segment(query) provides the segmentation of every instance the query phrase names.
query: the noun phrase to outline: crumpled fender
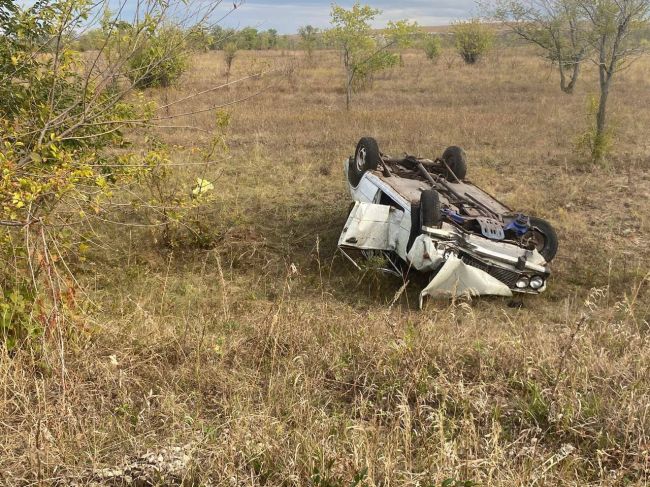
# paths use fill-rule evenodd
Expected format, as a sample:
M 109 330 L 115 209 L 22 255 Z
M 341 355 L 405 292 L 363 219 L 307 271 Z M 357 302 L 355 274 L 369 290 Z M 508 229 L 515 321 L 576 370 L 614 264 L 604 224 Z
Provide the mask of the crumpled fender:
M 470 297 L 482 295 L 493 295 L 511 297 L 512 293 L 508 286 L 485 272 L 481 270 L 466 264 L 456 256 L 451 255 L 428 285 L 420 294 L 420 306 L 421 308 L 425 297 L 440 298 L 444 298 L 465 296 Z
M 420 234 L 414 241 L 407 255 L 409 264 L 418 271 L 429 272 L 433 271 L 439 267 L 443 262 L 443 260 L 439 254 L 431 237 L 425 234 Z

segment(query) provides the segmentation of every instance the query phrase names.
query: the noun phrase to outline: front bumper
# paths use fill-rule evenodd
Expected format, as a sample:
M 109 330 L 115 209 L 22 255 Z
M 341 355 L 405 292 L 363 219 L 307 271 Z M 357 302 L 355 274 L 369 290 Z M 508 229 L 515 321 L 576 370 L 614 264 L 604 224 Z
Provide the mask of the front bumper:
M 482 243 L 480 240 L 458 239 L 458 233 L 437 229 L 430 229 L 418 237 L 413 244 L 407 256 L 411 266 L 420 271 L 435 273 L 430 283 L 421 293 L 421 301 L 426 297 L 448 297 L 488 295 L 512 296 L 513 292 L 533 294 L 538 294 L 546 289 L 546 280 L 549 274 L 548 268 L 542 264 L 543 261 L 536 252 L 532 253 L 511 245 Z M 536 290 L 528 284 L 523 287 L 516 285 L 523 280 L 528 283 L 535 275 L 543 278 L 543 285 Z
M 423 227 L 423 232 L 409 245 L 411 217 L 402 210 L 389 206 L 357 201 L 351 211 L 339 239 L 338 245 L 340 250 L 357 268 L 362 269 L 347 251 L 354 250 L 363 254 L 380 254 L 388 264 L 380 270 L 401 275 L 404 269 L 402 263 L 415 270 L 433 275 L 431 282 L 422 292 L 421 299 L 428 296 L 437 297 L 490 295 L 511 296 L 513 292 L 536 294 L 544 291 L 549 271 L 545 259 L 535 250 L 526 250 L 512 242 L 491 240 L 462 230 L 451 224 L 443 223 L 440 228 Z M 534 276 L 535 282 L 542 285 L 536 289 L 530 285 Z
M 423 301 L 426 297 L 437 298 L 444 298 L 464 296 L 469 297 L 483 295 L 512 296 L 512 292 L 508 286 L 491 275 L 475 267 L 469 265 L 454 255 L 450 255 L 428 285 L 420 292 L 420 307 L 422 307 Z

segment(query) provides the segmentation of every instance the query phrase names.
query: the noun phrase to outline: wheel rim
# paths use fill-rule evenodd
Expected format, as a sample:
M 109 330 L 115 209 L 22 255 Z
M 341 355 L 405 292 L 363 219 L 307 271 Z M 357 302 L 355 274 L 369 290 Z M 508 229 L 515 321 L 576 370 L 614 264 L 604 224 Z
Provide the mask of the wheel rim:
M 356 167 L 359 172 L 363 172 L 364 168 L 365 168 L 366 154 L 366 149 L 362 147 L 357 153 L 355 160 Z

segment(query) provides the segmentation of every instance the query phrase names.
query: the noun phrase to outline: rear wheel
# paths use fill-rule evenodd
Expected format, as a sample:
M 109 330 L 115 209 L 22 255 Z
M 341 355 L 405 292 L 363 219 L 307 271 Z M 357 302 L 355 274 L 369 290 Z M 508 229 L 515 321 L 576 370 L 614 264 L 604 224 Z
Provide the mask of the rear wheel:
M 364 173 L 367 171 L 376 169 L 381 162 L 381 157 L 377 142 L 373 137 L 362 137 L 358 143 L 355 152 L 354 158 L 350 158 L 348 169 L 348 178 L 350 183 L 354 188 L 358 185 Z
M 446 165 L 445 170 L 445 175 L 448 180 L 453 181 L 457 178 L 458 180 L 462 180 L 466 177 L 467 169 L 466 155 L 462 148 L 455 146 L 451 146 L 446 149 L 442 155 L 442 159 Z
M 535 248 L 549 263 L 555 256 L 558 249 L 558 238 L 554 229 L 550 223 L 540 218 L 530 217 L 529 223 L 531 228 L 523 237 L 523 241 L 530 248 Z
M 438 227 L 441 222 L 441 207 L 438 193 L 434 190 L 426 190 L 421 192 L 420 205 L 420 227 Z

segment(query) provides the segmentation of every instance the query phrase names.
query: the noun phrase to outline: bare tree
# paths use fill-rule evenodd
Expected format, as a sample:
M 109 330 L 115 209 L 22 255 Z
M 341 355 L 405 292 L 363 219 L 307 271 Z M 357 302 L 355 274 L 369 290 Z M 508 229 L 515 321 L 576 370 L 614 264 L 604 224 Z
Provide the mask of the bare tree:
M 630 35 L 643 25 L 647 25 L 650 12 L 650 0 L 578 0 L 578 6 L 583 11 L 590 26 L 588 39 L 595 52 L 595 61 L 598 67 L 600 95 L 596 117 L 596 128 L 592 145 L 592 154 L 595 160 L 601 160 L 604 156 L 603 147 L 607 126 L 607 102 L 615 74 L 626 67 L 633 58 L 641 52 L 641 46 L 638 39 Z
M 633 58 L 642 51 L 641 39 L 633 33 L 648 24 L 650 12 L 650 0 L 488 0 L 487 5 L 492 16 L 505 22 L 520 37 L 544 49 L 549 59 L 558 64 L 562 91 L 572 93 L 580 72 L 581 64 L 592 55 L 599 72 L 599 97 L 594 130 L 588 139 L 594 161 L 602 160 L 607 147 L 607 102 L 615 74 L 626 67 Z
M 497 0 L 488 3 L 491 16 L 505 23 L 518 36 L 528 42 L 540 47 L 551 62 L 557 65 L 560 76 L 560 86 L 562 91 L 568 94 L 572 94 L 578 80 L 582 64 L 590 52 L 590 46 L 584 12 L 577 0 Z

